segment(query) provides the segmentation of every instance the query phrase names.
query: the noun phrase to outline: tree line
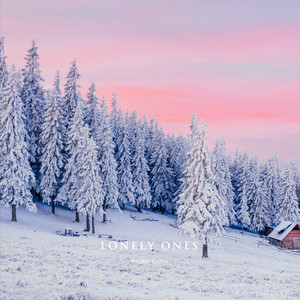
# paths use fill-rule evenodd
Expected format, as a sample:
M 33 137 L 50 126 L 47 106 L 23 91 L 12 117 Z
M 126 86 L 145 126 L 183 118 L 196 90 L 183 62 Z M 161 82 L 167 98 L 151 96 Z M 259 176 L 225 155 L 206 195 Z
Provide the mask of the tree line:
M 216 203 L 208 207 L 214 207 L 214 212 L 202 211 L 198 206 L 196 215 L 190 216 L 197 226 L 210 218 L 219 218 L 221 226 L 236 224 L 254 231 L 261 231 L 265 226 L 277 223 L 282 219 L 299 220 L 299 178 L 295 162 L 290 161 L 282 174 L 279 169 L 278 162 L 275 156 L 262 165 L 256 158 L 249 158 L 247 154 L 236 153 L 233 160 L 227 155 L 224 139 L 217 142 L 212 152 L 208 151 L 205 139 L 205 123 L 200 126 L 194 115 L 191 124 L 191 133 L 187 136 L 164 133 L 157 120 L 138 116 L 136 111 L 123 111 L 118 103 L 116 95 L 112 95 L 110 114 L 105 97 L 99 100 L 96 95 L 96 85 L 92 82 L 85 99 L 81 96 L 79 81 L 80 77 L 76 60 L 72 62 L 62 91 L 59 72 L 57 72 L 51 90 L 44 90 L 39 62 L 38 48 L 34 40 L 25 58 L 26 65 L 20 72 L 13 66 L 8 70 L 4 48 L 4 38 L 0 42 L 0 159 L 0 190 L 1 204 L 12 206 L 12 221 L 16 221 L 16 208 L 20 205 L 25 205 L 31 212 L 36 210 L 35 201 L 42 201 L 51 205 L 54 215 L 56 202 L 75 211 L 75 220 L 79 223 L 79 211 L 86 216 L 86 230 L 95 232 L 94 218 L 97 213 L 101 214 L 105 223 L 108 207 L 120 210 L 130 203 L 140 212 L 145 208 L 150 208 L 155 211 L 177 213 L 180 220 L 184 223 L 182 208 L 188 209 L 204 195 L 206 204 L 215 199 Z

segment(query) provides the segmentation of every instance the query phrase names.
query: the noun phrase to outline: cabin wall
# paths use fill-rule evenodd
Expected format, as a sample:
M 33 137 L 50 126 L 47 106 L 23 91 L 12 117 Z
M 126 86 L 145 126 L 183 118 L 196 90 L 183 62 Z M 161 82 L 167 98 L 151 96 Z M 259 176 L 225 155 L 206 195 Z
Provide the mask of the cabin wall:
M 281 242 L 280 246 L 285 248 L 292 249 L 300 249 L 300 230 L 292 230 Z
M 269 244 L 274 245 L 278 247 L 280 246 L 280 241 L 272 238 L 269 238 Z

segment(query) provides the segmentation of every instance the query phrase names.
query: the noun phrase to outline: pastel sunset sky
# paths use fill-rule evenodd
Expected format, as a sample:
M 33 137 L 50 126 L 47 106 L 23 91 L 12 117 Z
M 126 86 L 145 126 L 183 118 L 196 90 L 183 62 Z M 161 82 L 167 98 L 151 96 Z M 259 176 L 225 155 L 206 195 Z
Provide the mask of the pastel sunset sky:
M 6 0 L 1 0 L 1 33 L 5 38 L 6 53 L 9 65 L 13 63 L 20 67 L 24 66 L 24 57 L 32 39 L 36 40 L 39 50 L 42 75 L 45 80 L 44 88 L 51 87 L 56 69 L 61 71 L 63 83 L 71 62 L 76 56 L 81 77 L 80 83 L 84 97 L 91 82 L 95 80 L 99 98 L 103 95 L 109 100 L 114 90 L 123 109 L 136 109 L 138 113 L 157 118 L 166 132 L 189 133 L 189 125 L 193 111 L 208 123 L 210 148 L 215 140 L 224 136 L 229 153 L 233 154 L 235 149 L 244 150 L 264 160 L 275 153 L 282 161 L 291 158 L 300 158 L 300 0 L 205 0 Z

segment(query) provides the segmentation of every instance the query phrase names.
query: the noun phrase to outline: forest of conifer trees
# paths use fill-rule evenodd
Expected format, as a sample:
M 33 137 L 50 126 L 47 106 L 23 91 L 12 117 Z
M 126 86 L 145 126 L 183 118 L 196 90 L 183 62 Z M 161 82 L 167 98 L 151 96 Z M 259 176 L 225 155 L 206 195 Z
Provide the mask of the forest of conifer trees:
M 232 159 L 227 153 L 224 138 L 217 141 L 212 151 L 208 151 L 206 140 L 206 125 L 203 121 L 199 124 L 194 114 L 191 124 L 191 132 L 188 136 L 169 134 L 164 132 L 157 120 L 139 116 L 140 112 L 122 110 L 114 93 L 109 104 L 104 97 L 100 101 L 96 95 L 96 83 L 91 83 L 85 98 L 81 95 L 80 76 L 76 60 L 72 61 L 63 85 L 58 71 L 51 89 L 45 91 L 39 63 L 38 48 L 34 40 L 26 55 L 24 66 L 20 72 L 13 65 L 8 69 L 4 48 L 4 38 L 0 42 L 0 203 L 12 207 L 12 221 L 17 221 L 16 207 L 24 204 L 31 212 L 36 210 L 36 201 L 46 202 L 54 215 L 57 203 L 74 211 L 74 219 L 79 222 L 79 212 L 86 216 L 86 230 L 95 232 L 94 216 L 100 213 L 106 222 L 107 208 L 123 209 L 128 205 L 135 207 L 138 212 L 148 209 L 162 213 L 178 214 L 180 228 L 187 233 L 192 232 L 205 243 L 205 236 L 198 235 L 207 226 L 216 236 L 223 226 L 234 225 L 256 232 L 264 231 L 264 227 L 277 224 L 282 220 L 299 221 L 300 191 L 300 178 L 295 161 L 288 161 L 284 170 L 280 169 L 278 159 L 274 156 L 265 162 L 261 162 L 255 157 L 249 157 L 246 151 L 242 153 L 237 151 Z M 201 207 L 194 201 L 201 186 L 200 192 L 205 194 L 207 207 Z M 203 225 L 203 217 L 210 225 Z

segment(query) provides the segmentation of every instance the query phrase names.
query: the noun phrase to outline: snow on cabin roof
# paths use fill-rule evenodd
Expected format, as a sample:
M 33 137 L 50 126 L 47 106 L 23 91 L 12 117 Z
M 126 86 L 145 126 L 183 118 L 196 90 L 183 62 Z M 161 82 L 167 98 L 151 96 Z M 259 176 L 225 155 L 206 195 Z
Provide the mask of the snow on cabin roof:
M 287 221 L 282 221 L 278 226 L 274 228 L 274 230 L 270 233 L 268 237 L 281 241 L 292 231 L 297 224 L 298 223 Z

